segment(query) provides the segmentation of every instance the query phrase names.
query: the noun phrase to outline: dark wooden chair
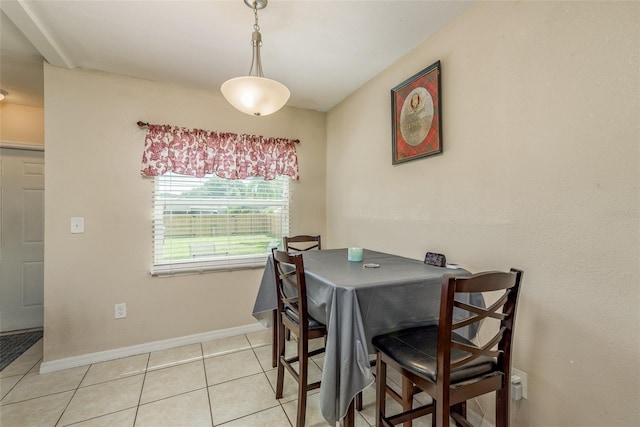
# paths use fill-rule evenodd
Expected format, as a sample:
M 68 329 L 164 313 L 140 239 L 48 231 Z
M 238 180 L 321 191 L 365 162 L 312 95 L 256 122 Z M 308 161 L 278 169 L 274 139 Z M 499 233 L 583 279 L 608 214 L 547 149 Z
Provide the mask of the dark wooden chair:
M 445 275 L 443 279 L 439 321 L 439 325 L 414 327 L 374 337 L 373 344 L 377 351 L 376 398 L 376 426 L 393 426 L 432 413 L 432 425 L 436 427 L 449 426 L 450 416 L 458 426 L 472 427 L 466 419 L 466 401 L 477 396 L 496 391 L 496 427 L 509 427 L 510 380 L 512 340 L 519 290 L 523 274 L 521 270 L 511 269 L 510 273 L 500 272 L 489 272 L 463 277 Z M 407 381 L 404 385 L 414 384 L 433 398 L 433 403 L 413 409 L 404 408 L 402 413 L 387 417 L 385 403 L 387 365 L 398 370 Z M 473 324 L 484 319 L 495 319 L 497 333 L 480 344 L 475 344 L 453 331 Z M 500 292 L 500 297 L 487 309 L 454 300 L 456 294 L 474 292 Z M 453 321 L 454 306 L 466 312 L 470 315 L 462 320 Z
M 298 236 L 286 237 L 288 236 L 283 237 L 284 248 L 286 252 L 301 252 L 316 249 L 321 250 L 321 235 L 296 235 Z M 274 310 L 272 344 L 272 366 L 277 367 L 277 342 L 276 313 Z M 290 333 L 286 331 L 286 339 L 290 340 Z
M 313 249 L 321 250 L 321 235 L 296 235 L 298 236 L 286 237 L 288 236 L 283 237 L 285 250 L 289 252 L 297 251 L 296 252 L 312 250 Z
M 281 251 L 273 250 L 273 257 L 275 276 L 278 297 L 277 304 L 278 352 L 276 398 L 283 398 L 284 373 L 285 367 L 298 383 L 298 402 L 296 426 L 301 427 L 305 426 L 306 404 L 308 391 L 320 388 L 320 381 L 308 385 L 308 366 L 310 357 L 324 352 L 324 347 L 309 352 L 309 340 L 326 337 L 327 333 L 325 325 L 310 317 L 307 308 L 306 285 L 303 258 L 300 254 L 294 255 Z M 297 336 L 297 355 L 289 358 L 285 358 L 285 331 L 289 331 Z M 298 361 L 298 367 L 297 371 L 292 365 Z

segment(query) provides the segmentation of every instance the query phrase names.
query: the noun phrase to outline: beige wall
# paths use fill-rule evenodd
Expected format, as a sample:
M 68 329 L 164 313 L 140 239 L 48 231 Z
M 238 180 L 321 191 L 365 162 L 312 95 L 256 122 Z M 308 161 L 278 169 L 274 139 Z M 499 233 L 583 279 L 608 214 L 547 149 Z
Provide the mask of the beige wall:
M 421 258 L 427 249 L 446 253 L 449 259 L 475 270 L 516 267 L 526 270 L 516 335 L 515 365 L 529 374 L 529 399 L 514 406 L 515 426 L 566 427 L 632 426 L 639 419 L 640 347 L 640 266 L 640 124 L 639 3 L 528 3 L 482 2 L 329 112 L 327 119 L 320 113 L 288 108 L 273 116 L 257 119 L 236 113 L 218 95 L 113 75 L 45 67 L 47 163 L 45 241 L 45 361 L 253 323 L 250 314 L 261 271 L 253 270 L 158 279 L 149 277 L 151 184 L 138 173 L 144 133 L 133 124 L 138 120 L 210 129 L 299 138 L 301 182 L 297 184 L 292 231 L 324 233 L 327 247 L 357 245 Z M 444 154 L 392 167 L 390 163 L 389 89 L 438 59 L 442 61 L 443 85 Z M 70 216 L 85 216 L 86 234 L 69 235 Z M 128 318 L 113 320 L 113 304 L 127 301 Z
M 450 261 L 463 264 L 473 270 L 523 268 L 525 276 L 516 329 L 515 366 L 528 373 L 528 400 L 514 405 L 514 426 L 567 427 L 636 426 L 640 417 L 640 285 L 640 107 L 640 2 L 481 2 L 329 112 L 327 119 L 327 243 L 332 246 L 356 245 L 422 258 L 427 250 L 443 252 Z M 391 165 L 390 89 L 437 60 L 442 60 L 444 154 L 395 166 Z M 489 419 L 493 406 L 484 402 Z
M 301 180 L 294 185 L 292 232 L 325 233 L 325 114 L 288 107 L 271 117 L 254 118 L 235 111 L 219 95 L 109 74 L 61 69 L 45 65 L 46 194 L 45 199 L 45 325 L 44 360 L 48 361 L 255 323 L 251 313 L 261 274 L 258 269 L 164 278 L 150 278 L 151 252 L 151 216 L 152 182 L 140 176 L 140 163 L 146 131 L 136 127 L 137 120 L 196 128 L 301 139 L 298 149 Z M 85 234 L 70 234 L 69 219 L 76 216 L 85 218 Z M 126 319 L 114 320 L 114 303 L 127 302 L 128 315 Z
M 44 112 L 43 108 L 0 102 L 0 141 L 9 142 L 14 142 L 29 143 L 37 145 L 44 145 Z

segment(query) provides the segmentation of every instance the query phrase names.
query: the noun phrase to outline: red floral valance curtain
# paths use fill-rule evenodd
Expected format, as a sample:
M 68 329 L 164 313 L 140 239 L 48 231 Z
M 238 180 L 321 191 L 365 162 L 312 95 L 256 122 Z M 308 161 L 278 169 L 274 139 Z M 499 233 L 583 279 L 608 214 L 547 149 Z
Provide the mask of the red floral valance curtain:
M 143 154 L 141 172 L 142 176 L 158 176 L 169 172 L 200 177 L 210 174 L 229 179 L 242 179 L 257 176 L 270 180 L 280 175 L 286 175 L 295 180 L 299 180 L 297 155 L 295 145 L 299 140 L 230 133 L 225 133 L 196 129 L 190 129 L 166 125 L 149 125 L 145 141 L 145 149 Z

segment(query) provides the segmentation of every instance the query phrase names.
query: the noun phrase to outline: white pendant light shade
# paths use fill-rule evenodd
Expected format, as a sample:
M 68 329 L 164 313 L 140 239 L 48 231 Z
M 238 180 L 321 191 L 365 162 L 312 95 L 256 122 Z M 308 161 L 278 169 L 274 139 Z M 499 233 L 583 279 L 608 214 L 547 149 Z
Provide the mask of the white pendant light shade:
M 252 61 L 248 76 L 239 77 L 228 80 L 222 84 L 221 91 L 226 100 L 236 109 L 246 114 L 256 116 L 264 116 L 274 113 L 283 107 L 290 97 L 290 92 L 287 87 L 276 81 L 264 77 L 262 67 L 260 51 L 262 44 L 262 38 L 258 21 L 258 10 L 265 8 L 269 0 L 244 0 L 245 4 L 253 9 L 255 20 L 251 41 L 252 49 Z
M 265 116 L 273 113 L 284 107 L 290 96 L 290 91 L 282 84 L 274 80 L 262 77 L 250 76 L 244 76 L 227 80 L 221 87 L 221 91 L 226 100 L 234 107 L 238 110 L 246 114 L 257 116 Z

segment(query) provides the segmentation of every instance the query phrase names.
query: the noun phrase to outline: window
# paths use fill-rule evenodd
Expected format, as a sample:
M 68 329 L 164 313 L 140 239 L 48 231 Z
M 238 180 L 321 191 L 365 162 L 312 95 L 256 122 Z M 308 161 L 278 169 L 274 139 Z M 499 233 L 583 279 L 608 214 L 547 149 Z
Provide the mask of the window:
M 228 180 L 210 174 L 202 178 L 169 173 L 154 177 L 153 218 L 153 254 L 154 262 L 152 273 L 157 275 L 196 271 L 263 266 L 269 253 L 282 242 L 282 237 L 289 233 L 290 177 L 283 176 L 267 181 L 260 177 L 241 180 Z

